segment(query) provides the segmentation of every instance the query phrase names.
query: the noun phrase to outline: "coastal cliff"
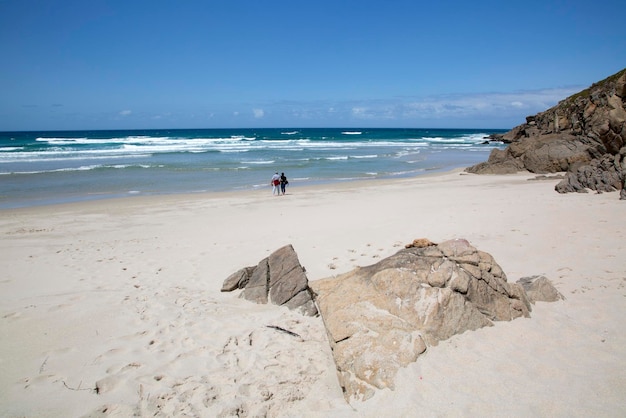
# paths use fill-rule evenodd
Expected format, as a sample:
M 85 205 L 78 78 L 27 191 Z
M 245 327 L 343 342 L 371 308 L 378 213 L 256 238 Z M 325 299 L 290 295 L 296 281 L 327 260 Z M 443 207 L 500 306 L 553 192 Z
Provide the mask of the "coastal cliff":
M 478 174 L 508 174 L 526 170 L 533 173 L 542 174 L 560 172 L 566 172 L 565 177 L 555 188 L 559 193 L 576 192 L 585 192 L 589 189 L 599 192 L 621 190 L 621 198 L 626 199 L 626 87 L 626 68 L 619 72 L 560 102 L 555 106 L 543 112 L 527 117 L 525 123 L 502 135 L 497 135 L 491 138 L 510 144 L 505 150 L 494 149 L 487 161 L 470 167 L 466 171 Z

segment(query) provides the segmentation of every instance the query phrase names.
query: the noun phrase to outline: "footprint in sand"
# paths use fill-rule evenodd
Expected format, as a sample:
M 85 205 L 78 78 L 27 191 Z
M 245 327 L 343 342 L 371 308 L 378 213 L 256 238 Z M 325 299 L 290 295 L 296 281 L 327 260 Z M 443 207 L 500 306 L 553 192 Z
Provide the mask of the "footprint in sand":
M 19 318 L 22 315 L 21 312 L 12 312 L 7 314 L 2 317 L 4 319 L 14 320 Z

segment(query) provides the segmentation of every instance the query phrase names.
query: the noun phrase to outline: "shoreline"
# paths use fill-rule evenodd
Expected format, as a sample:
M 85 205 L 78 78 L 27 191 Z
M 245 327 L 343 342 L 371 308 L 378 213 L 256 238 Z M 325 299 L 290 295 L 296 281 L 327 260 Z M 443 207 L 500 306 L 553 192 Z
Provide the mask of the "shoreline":
M 380 409 L 393 405 L 393 415 L 404 416 L 419 408 L 427 416 L 454 415 L 461 410 L 473 415 L 621 416 L 626 412 L 623 394 L 626 389 L 626 340 L 621 323 L 626 311 L 626 267 L 623 262 L 626 215 L 616 193 L 559 195 L 553 188 L 558 180 L 529 181 L 533 174 L 475 176 L 458 170 L 390 181 L 373 180 L 291 188 L 286 196 L 271 196 L 271 188 L 257 191 L 135 197 L 0 210 L 0 259 L 4 272 L 0 285 L 0 416 L 81 416 L 109 411 L 103 415 L 162 414 L 218 415 L 244 411 L 252 415 L 263 410 L 270 416 L 346 416 L 376 416 Z M 257 305 L 220 290 L 223 279 L 240 268 L 253 265 L 283 245 L 292 244 L 311 281 L 347 272 L 355 267 L 374 264 L 420 236 L 436 242 L 457 238 L 467 238 L 475 247 L 492 255 L 511 281 L 538 273 L 547 276 L 567 299 L 558 303 L 536 303 L 529 319 L 520 319 L 454 337 L 441 343 L 398 374 L 395 391 L 380 391 L 368 402 L 348 406 L 342 397 L 322 322 L 272 305 Z M 265 325 L 276 325 L 296 332 L 302 340 L 275 333 Z M 103 390 L 97 394 L 92 391 L 98 381 Z
M 95 193 L 76 196 L 49 197 L 40 201 L 28 200 L 28 204 L 24 200 L 0 202 L 0 212 L 21 209 L 62 205 L 66 205 L 122 199 L 153 198 L 172 196 L 186 198 L 193 196 L 207 197 L 213 195 L 217 197 L 222 195 L 251 193 L 260 192 L 268 188 L 263 186 L 228 190 L 183 191 L 179 192 L 170 191 L 154 192 L 136 192 L 132 191 L 111 193 Z M 448 173 L 464 171 L 467 167 L 460 166 L 452 168 L 435 168 L 426 170 L 420 173 L 407 176 L 402 176 L 367 178 L 320 180 L 310 181 L 291 180 L 289 188 L 294 186 L 300 189 L 323 187 L 342 187 L 353 184 L 364 184 L 369 182 L 384 181 L 390 182 L 442 175 Z
M 140 202 L 144 201 L 147 205 L 150 201 L 165 200 L 171 201 L 200 199 L 245 197 L 249 195 L 263 194 L 268 191 L 271 197 L 271 186 L 252 189 L 247 189 L 224 191 L 172 192 L 154 193 L 133 193 L 104 195 L 92 195 L 80 197 L 75 200 L 41 203 L 24 206 L 12 207 L 0 207 L 0 213 L 31 209 L 36 210 L 41 208 L 68 207 L 75 205 L 97 205 L 108 201 L 121 203 L 126 200 Z M 467 175 L 463 172 L 467 167 L 459 167 L 447 170 L 430 170 L 421 174 L 407 177 L 359 179 L 312 182 L 305 181 L 301 183 L 292 180 L 288 186 L 286 195 L 294 194 L 290 191 L 295 185 L 295 190 L 304 192 L 325 189 L 336 189 L 355 188 L 372 186 L 379 182 L 386 182 L 391 183 L 405 181 L 420 178 L 429 178 L 454 174 Z
M 38 135 L 25 133 L 16 138 L 0 134 L 0 156 L 3 163 L 0 172 L 0 208 L 10 208 L 141 195 L 154 195 L 222 191 L 250 191 L 265 187 L 275 170 L 285 171 L 290 179 L 306 184 L 327 183 L 375 178 L 396 178 L 417 176 L 430 170 L 443 171 L 457 167 L 470 166 L 486 159 L 490 151 L 503 145 L 484 142 L 485 137 L 496 131 L 465 129 L 382 129 L 366 130 L 357 135 L 347 135 L 338 128 L 308 129 L 285 133 L 280 128 L 259 130 L 183 130 L 178 132 L 150 130 L 140 135 L 131 131 L 108 132 L 78 131 L 61 134 Z

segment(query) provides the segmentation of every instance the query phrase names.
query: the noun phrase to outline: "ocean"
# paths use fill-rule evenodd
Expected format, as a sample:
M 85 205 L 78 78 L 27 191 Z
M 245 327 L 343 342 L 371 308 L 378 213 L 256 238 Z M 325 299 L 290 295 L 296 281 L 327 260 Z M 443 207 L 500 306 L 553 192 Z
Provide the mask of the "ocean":
M 288 191 L 304 185 L 371 179 L 386 179 L 417 176 L 425 173 L 469 166 L 487 159 L 492 149 L 504 146 L 496 143 L 485 144 L 485 139 L 489 134 L 506 132 L 498 129 L 358 129 L 320 128 L 295 129 L 222 129 L 5 132 L 0 132 L 0 209 L 139 195 L 255 190 L 267 187 L 270 196 L 269 180 L 275 172 L 284 172 L 289 180 Z

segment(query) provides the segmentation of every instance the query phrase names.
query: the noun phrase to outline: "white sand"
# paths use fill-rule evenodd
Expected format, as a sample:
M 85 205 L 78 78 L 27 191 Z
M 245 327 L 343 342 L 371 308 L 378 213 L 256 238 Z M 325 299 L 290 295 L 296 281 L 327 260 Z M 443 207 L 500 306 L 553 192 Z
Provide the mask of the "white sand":
M 293 183 L 284 197 L 272 197 L 270 189 L 249 193 L 133 198 L 16 210 L 0 211 L 0 417 L 109 415 L 182 416 L 470 416 L 626 416 L 626 202 L 618 200 L 618 193 L 558 195 L 553 189 L 557 180 L 527 181 L 532 175 L 476 176 L 457 172 L 405 180 L 301 188 Z M 396 391 L 379 391 L 371 401 L 350 406 L 343 400 L 321 319 L 303 317 L 284 308 L 254 304 L 219 291 L 224 278 L 241 267 L 252 265 L 285 244 L 292 244 L 312 281 L 347 271 L 354 266 L 372 264 L 420 236 L 436 242 L 465 237 L 477 248 L 492 254 L 511 280 L 544 273 L 568 299 L 560 302 L 535 304 L 531 317 L 460 335 L 431 348 L 414 364 L 399 372 Z M 300 334 L 300 339 L 267 327 L 274 324 Z

